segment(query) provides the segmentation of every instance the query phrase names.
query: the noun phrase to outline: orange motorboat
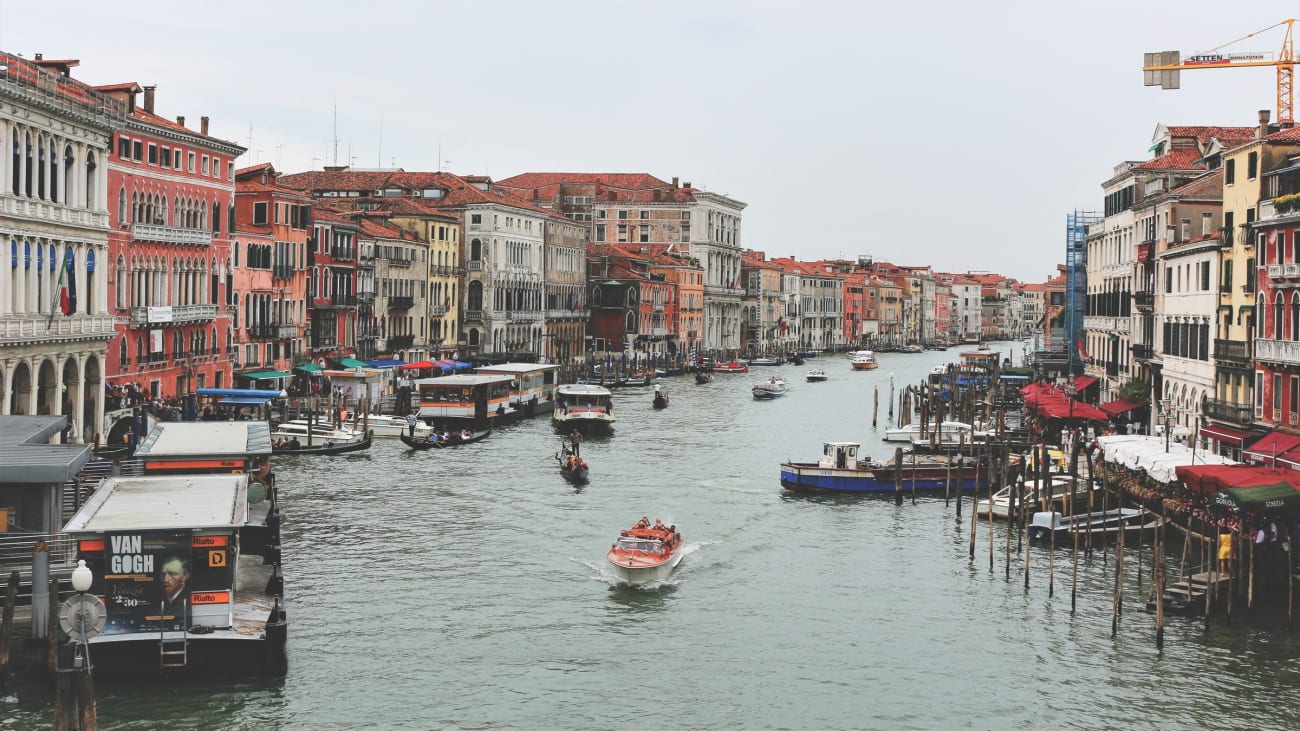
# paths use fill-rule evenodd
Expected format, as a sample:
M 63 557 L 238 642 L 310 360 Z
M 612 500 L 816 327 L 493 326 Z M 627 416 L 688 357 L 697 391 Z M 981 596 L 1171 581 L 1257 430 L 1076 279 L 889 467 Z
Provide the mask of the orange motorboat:
M 674 526 L 665 526 L 657 520 L 652 526 L 645 517 L 630 529 L 621 531 L 620 535 L 607 553 L 606 558 L 613 572 L 622 584 L 637 585 L 665 580 L 681 562 L 683 541 L 682 536 Z

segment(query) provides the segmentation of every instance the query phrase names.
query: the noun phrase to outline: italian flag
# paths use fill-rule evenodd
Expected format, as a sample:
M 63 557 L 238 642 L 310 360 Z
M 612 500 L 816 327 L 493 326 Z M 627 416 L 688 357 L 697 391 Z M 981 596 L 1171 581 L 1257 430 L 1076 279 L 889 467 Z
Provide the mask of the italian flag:
M 60 309 L 63 315 L 68 316 L 76 312 L 77 300 L 75 277 L 73 265 L 74 261 L 74 252 L 69 248 L 65 253 L 63 264 L 60 268 L 59 278 L 57 288 L 59 292 L 60 302 Z

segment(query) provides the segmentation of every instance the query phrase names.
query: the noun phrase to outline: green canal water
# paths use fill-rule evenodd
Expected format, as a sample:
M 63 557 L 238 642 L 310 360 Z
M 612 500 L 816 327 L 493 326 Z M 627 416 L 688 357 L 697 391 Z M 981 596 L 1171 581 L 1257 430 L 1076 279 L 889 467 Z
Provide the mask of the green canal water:
M 731 376 L 697 387 L 690 378 L 665 378 L 672 405 L 655 412 L 650 388 L 618 392 L 617 431 L 584 444 L 591 482 L 578 488 L 561 479 L 552 458 L 559 440 L 544 417 L 502 429 L 474 448 L 418 453 L 385 439 L 367 454 L 277 463 L 286 513 L 284 548 L 290 624 L 290 670 L 281 681 L 106 681 L 99 688 L 99 718 L 103 729 L 622 729 L 664 727 L 723 729 L 1286 728 L 1300 721 L 1300 673 L 1295 632 L 1240 617 L 1229 627 L 1170 618 L 1163 652 L 1154 647 L 1154 620 L 1132 593 L 1115 639 L 1111 637 L 1112 564 L 1099 554 L 1080 566 L 1077 611 L 1070 612 L 1069 550 L 1058 548 L 1055 597 L 1048 593 L 1047 548 L 1034 548 L 1027 591 L 1018 557 L 1005 577 L 1002 525 L 995 527 L 996 568 L 989 570 L 987 528 L 980 526 L 977 558 L 968 558 L 969 524 L 938 496 L 896 507 L 891 499 L 797 497 L 781 492 L 777 464 L 784 458 L 813 459 L 823 440 L 862 440 L 872 457 L 892 454 L 871 429 L 872 387 L 880 388 L 880 434 L 886 426 L 890 373 L 898 385 L 922 379 L 932 366 L 958 357 L 952 351 L 881 355 L 878 371 L 854 373 L 842 355 Z M 613 536 L 643 514 L 679 526 L 690 553 L 670 583 L 652 590 L 614 588 L 601 564 Z M 0 729 L 48 727 L 52 715 L 46 686 L 26 684 L 0 694 Z M 754 402 L 748 386 L 774 369 L 793 382 L 785 399 Z M 806 384 L 802 373 L 814 364 L 829 371 L 829 382 Z

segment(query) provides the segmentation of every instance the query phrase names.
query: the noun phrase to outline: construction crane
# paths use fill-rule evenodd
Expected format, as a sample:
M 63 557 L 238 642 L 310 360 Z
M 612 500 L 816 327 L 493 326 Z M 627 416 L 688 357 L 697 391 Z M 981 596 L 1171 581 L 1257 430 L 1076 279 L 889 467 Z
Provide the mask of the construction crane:
M 1285 125 L 1294 123 L 1293 75 L 1295 63 L 1292 42 L 1292 29 L 1295 19 L 1287 19 L 1270 27 L 1260 30 L 1201 53 L 1184 57 L 1177 51 L 1169 51 L 1144 54 L 1144 86 L 1160 86 L 1165 89 L 1179 89 L 1179 72 L 1186 70 L 1271 66 L 1277 68 L 1277 122 Z M 1224 49 L 1237 43 L 1282 26 L 1286 28 L 1282 47 L 1276 58 L 1269 52 L 1227 53 Z

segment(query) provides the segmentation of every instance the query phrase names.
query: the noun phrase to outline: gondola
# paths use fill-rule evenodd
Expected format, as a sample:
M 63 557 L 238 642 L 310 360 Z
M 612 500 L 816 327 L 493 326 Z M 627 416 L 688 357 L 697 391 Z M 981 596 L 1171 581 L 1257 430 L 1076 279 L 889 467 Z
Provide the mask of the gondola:
M 482 440 L 489 436 L 491 428 L 485 430 L 474 432 L 468 437 L 463 438 L 456 434 L 452 435 L 446 442 L 440 440 L 436 441 L 426 440 L 422 438 L 413 438 L 405 433 L 398 435 L 402 442 L 412 449 L 420 450 L 439 449 L 474 443 Z
M 370 448 L 374 433 L 368 431 L 364 439 L 351 442 L 326 442 L 318 444 L 307 445 L 303 444 L 295 448 L 283 446 L 273 448 L 273 455 L 302 455 L 306 456 L 329 455 L 334 455 L 366 450 Z
M 568 448 L 563 448 L 560 452 L 556 454 L 556 459 L 559 464 L 561 473 L 567 480 L 577 483 L 585 483 L 588 478 L 589 467 L 587 463 L 579 457 L 575 466 L 570 463 L 568 458 L 570 454 Z
M 709 383 L 713 380 L 713 376 L 711 372 L 705 371 L 697 371 L 695 374 L 695 378 L 696 384 L 701 385 Z
M 653 408 L 658 409 L 662 409 L 667 407 L 669 403 L 669 399 L 666 393 L 658 390 L 654 395 L 653 402 Z

